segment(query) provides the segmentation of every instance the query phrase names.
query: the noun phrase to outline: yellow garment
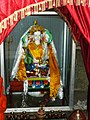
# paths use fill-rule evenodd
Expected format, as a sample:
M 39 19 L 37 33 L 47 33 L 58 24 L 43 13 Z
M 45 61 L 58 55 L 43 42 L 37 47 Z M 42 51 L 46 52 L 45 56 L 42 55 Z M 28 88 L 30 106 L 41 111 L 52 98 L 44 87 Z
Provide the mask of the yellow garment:
M 52 50 L 52 46 L 50 44 L 49 47 L 49 58 L 50 72 L 50 96 L 51 98 L 54 97 L 55 99 L 58 92 L 59 86 L 60 88 L 60 72 L 58 67 L 58 63 L 57 63 L 56 59 Z M 33 56 L 37 59 L 40 60 L 43 56 L 43 50 L 42 45 L 36 46 L 36 44 L 32 42 L 30 44 L 29 42 L 28 48 Z M 22 58 L 19 65 L 17 75 L 18 79 L 22 81 L 26 79 L 26 70 L 24 62 L 24 58 L 22 56 Z
M 26 79 L 26 70 L 24 62 L 24 58 L 22 56 L 20 63 L 18 67 L 17 78 L 21 81 L 27 80 Z
M 56 59 L 52 50 L 52 46 L 50 44 L 49 47 L 49 58 L 50 72 L 50 96 L 51 98 L 54 97 L 55 99 L 58 92 L 58 90 L 60 86 L 60 72 L 58 67 L 58 63 L 57 63 Z
M 37 58 L 35 59 L 40 60 L 43 56 L 43 49 L 42 44 L 38 45 L 37 46 L 34 42 L 30 42 L 28 46 L 29 51 L 31 52 L 32 56 L 34 56 L 34 58 Z

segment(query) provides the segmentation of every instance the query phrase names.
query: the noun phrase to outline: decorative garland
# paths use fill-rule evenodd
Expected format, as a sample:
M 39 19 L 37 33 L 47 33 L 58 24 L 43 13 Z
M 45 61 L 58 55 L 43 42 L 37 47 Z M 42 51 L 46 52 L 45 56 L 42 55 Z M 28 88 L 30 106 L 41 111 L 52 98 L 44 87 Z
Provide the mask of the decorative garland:
M 4 29 L 5 30 L 8 26 L 12 26 L 14 23 L 14 22 L 22 19 L 26 17 L 27 16 L 37 13 L 45 11 L 47 9 L 56 8 L 61 6 L 65 6 L 66 4 L 73 5 L 73 4 L 78 5 L 82 4 L 83 6 L 86 5 L 90 6 L 90 0 L 44 0 L 46 1 L 38 2 L 37 4 L 37 2 L 28 6 L 27 6 L 24 8 L 20 9 L 16 11 L 12 14 L 0 22 L 0 35 Z

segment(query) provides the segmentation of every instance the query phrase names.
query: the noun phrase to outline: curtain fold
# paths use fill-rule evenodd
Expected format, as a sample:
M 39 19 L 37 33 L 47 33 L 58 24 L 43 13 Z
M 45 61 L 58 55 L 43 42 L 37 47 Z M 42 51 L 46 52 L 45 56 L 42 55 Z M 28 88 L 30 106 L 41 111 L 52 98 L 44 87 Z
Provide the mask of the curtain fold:
M 86 71 L 87 76 L 89 83 L 88 89 L 87 102 L 87 108 L 89 113 L 90 111 L 90 8 L 85 6 L 77 6 L 79 7 L 75 6 L 74 9 L 75 12 L 76 10 L 76 16 L 74 13 L 72 8 L 69 8 L 69 5 L 68 8 L 68 9 L 75 22 L 75 23 L 78 27 L 79 28 L 76 28 L 80 30 L 80 34 L 81 34 L 78 40 L 80 42 L 82 53 L 83 58 Z M 79 21 L 77 21 L 77 16 L 79 19 Z
M 89 83 L 88 89 L 87 102 L 87 108 L 90 113 L 90 8 L 87 6 L 74 6 L 74 5 L 72 6 L 68 5 L 70 6 L 66 5 L 68 6 L 61 7 L 55 10 L 63 17 L 63 18 L 67 23 L 72 33 L 72 35 L 75 40 L 75 41 L 80 42 L 81 50 L 82 50 L 82 54 L 83 58 L 86 71 L 87 76 Z
M 83 56 L 83 60 L 84 60 L 85 68 L 86 69 L 87 77 L 88 77 L 89 85 L 88 85 L 88 92 L 87 92 L 87 110 L 88 110 L 88 112 L 90 113 L 90 44 L 83 38 L 80 40 L 81 49 L 82 49 L 82 56 Z M 89 116 L 90 119 L 90 116 Z M 90 114 L 89 114 L 90 115 Z M 89 119 L 88 120 L 89 120 Z
M 19 20 L 15 22 L 12 26 L 8 26 L 7 29 L 3 30 L 3 31 L 0 35 L 0 45 L 10 33 L 18 23 L 19 21 Z
M 2 43 L 7 36 L 19 21 L 20 20 L 26 17 L 27 16 L 31 15 L 35 13 L 41 12 L 47 9 L 48 9 L 59 6 L 60 5 L 60 1 L 58 0 L 0 0 L 0 44 Z
M 86 6 L 81 6 L 83 5 L 77 6 L 73 5 L 73 6 L 68 5 L 70 6 L 67 5 L 67 9 L 68 9 L 75 22 L 78 26 L 78 27 L 83 35 L 86 39 L 86 42 L 87 40 L 90 44 L 90 26 L 89 28 L 90 24 L 90 19 L 89 21 L 90 17 L 90 7 Z

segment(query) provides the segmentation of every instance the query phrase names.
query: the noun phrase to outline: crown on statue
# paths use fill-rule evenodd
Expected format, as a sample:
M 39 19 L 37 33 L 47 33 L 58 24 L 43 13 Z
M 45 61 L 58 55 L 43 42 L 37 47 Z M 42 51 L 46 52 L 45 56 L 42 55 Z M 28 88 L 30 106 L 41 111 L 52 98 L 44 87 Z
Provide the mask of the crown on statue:
M 34 23 L 35 24 L 31 27 L 29 33 L 30 31 L 30 35 L 33 35 L 35 33 L 33 32 L 40 31 L 43 35 L 44 29 L 42 26 L 38 25 L 37 21 L 35 19 Z

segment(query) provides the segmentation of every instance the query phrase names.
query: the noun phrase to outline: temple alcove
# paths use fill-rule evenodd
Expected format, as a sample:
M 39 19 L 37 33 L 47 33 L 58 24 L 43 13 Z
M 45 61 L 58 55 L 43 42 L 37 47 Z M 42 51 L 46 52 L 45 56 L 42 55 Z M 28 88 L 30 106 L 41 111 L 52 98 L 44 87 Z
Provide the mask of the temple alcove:
M 55 13 L 56 14 L 51 14 L 50 12 L 50 15 L 46 14 L 42 15 L 35 15 L 29 16 L 24 19 L 21 20 L 10 34 L 9 38 L 8 36 L 5 42 L 5 65 L 6 71 L 11 70 L 10 71 L 11 74 L 14 59 L 15 57 L 16 50 L 19 43 L 19 41 L 21 37 L 30 26 L 33 25 L 33 21 L 36 20 L 37 20 L 38 24 L 43 26 L 51 32 L 53 36 L 53 40 L 55 45 L 55 47 L 57 51 L 58 62 L 61 73 L 61 78 L 65 87 L 65 99 L 64 106 L 66 106 L 70 105 L 70 95 L 72 98 L 73 94 L 68 90 L 70 89 L 69 86 L 74 82 L 72 81 L 71 83 L 71 64 L 72 56 L 71 58 L 72 50 L 72 40 L 70 32 L 68 28 L 62 19 L 60 19 L 60 16 Z M 10 78 L 9 80 L 10 74 L 8 77 L 8 75 L 7 71 L 5 77 L 6 83 L 6 92 L 8 95 L 8 90 L 10 86 L 9 82 Z M 12 105 L 12 107 L 14 106 L 15 108 L 18 104 L 20 108 L 20 102 L 22 98 L 22 96 L 23 95 L 19 94 L 20 96 L 21 97 L 17 96 L 17 102 Z M 6 41 L 11 40 L 12 42 L 11 41 L 9 48 L 10 46 L 10 63 L 8 66 L 8 59 L 9 61 L 8 54 L 8 45 L 7 47 L 8 42 Z M 59 100 L 57 100 L 55 106 L 58 106 L 59 108 L 59 105 L 62 107 L 62 102 L 57 102 Z M 52 106 L 53 108 L 53 104 L 52 102 L 48 105 L 47 103 L 47 107 L 48 107 Z M 16 94 L 13 96 L 12 94 L 12 99 L 13 101 L 16 97 Z M 45 100 L 43 99 L 45 98 L 41 98 L 37 101 L 39 101 L 37 104 L 41 101 Z M 9 100 L 8 106 L 10 109 L 10 102 Z M 31 107 L 39 107 L 39 106 L 32 104 L 35 105 Z M 35 97 L 32 97 L 32 101 L 34 98 Z M 58 105 L 57 103 L 61 103 Z M 9 96 L 8 99 L 10 99 Z M 7 68 L 9 67 L 10 69 Z M 72 100 L 71 103 L 72 105 Z M 28 97 L 30 97 L 29 95 Z

